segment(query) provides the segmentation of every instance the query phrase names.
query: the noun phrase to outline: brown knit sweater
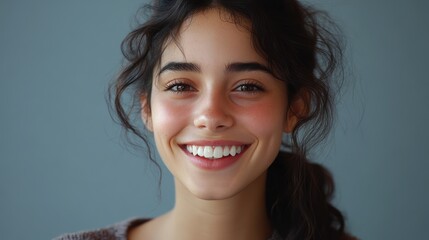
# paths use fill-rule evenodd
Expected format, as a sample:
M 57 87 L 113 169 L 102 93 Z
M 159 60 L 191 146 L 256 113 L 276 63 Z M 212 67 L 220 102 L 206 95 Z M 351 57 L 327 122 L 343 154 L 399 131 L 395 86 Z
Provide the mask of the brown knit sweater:
M 72 233 L 65 234 L 53 239 L 54 240 L 127 240 L 127 237 L 129 230 L 148 221 L 148 219 L 130 219 L 107 227 L 95 230 Z M 275 232 L 268 240 L 281 240 L 280 236 Z

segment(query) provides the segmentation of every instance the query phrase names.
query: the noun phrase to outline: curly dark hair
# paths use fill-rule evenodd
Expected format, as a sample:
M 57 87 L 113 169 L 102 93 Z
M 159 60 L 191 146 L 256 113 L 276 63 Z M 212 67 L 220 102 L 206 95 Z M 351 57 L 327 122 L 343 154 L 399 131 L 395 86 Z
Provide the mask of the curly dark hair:
M 126 61 L 123 69 L 111 87 L 110 96 L 120 122 L 128 132 L 137 135 L 148 147 L 150 159 L 155 162 L 150 152 L 149 141 L 144 130 L 137 127 L 132 120 L 132 114 L 141 111 L 140 96 L 145 95 L 150 102 L 154 68 L 159 64 L 166 40 L 175 38 L 182 23 L 194 14 L 214 7 L 223 9 L 230 13 L 235 23 L 244 27 L 243 18 L 251 24 L 247 27 L 251 34 L 253 44 L 257 52 L 266 60 L 275 77 L 286 82 L 289 102 L 300 96 L 305 96 L 306 114 L 300 116 L 294 129 L 283 144 L 288 152 L 280 152 L 268 171 L 266 194 L 267 204 L 266 209 L 272 225 L 284 239 L 348 239 L 345 229 L 344 218 L 340 211 L 330 203 L 334 190 L 334 183 L 328 171 L 320 165 L 309 161 L 307 157 L 309 151 L 313 146 L 326 138 L 333 123 L 335 97 L 343 83 L 342 70 L 343 45 L 340 31 L 325 13 L 304 5 L 295 0 L 271 0 L 267 1 L 243 0 L 163 0 L 144 7 L 149 14 L 148 18 L 127 36 L 122 44 L 122 51 Z M 132 104 L 126 104 L 124 93 L 131 90 Z

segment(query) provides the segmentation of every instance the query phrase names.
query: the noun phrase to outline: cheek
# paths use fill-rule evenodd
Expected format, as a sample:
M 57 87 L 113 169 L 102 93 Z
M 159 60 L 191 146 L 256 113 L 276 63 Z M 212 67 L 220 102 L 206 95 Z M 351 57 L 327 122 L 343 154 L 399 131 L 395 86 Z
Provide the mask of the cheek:
M 249 107 L 243 109 L 243 112 L 237 115 L 241 117 L 242 121 L 246 126 L 250 130 L 256 135 L 265 137 L 282 135 L 285 121 L 286 117 L 284 106 L 278 103 L 270 101 L 271 102 L 263 102 L 259 104 Z
M 152 110 L 151 114 L 152 118 L 153 130 L 155 134 L 155 137 L 169 137 L 173 136 L 179 132 L 186 125 L 188 116 L 185 114 L 190 112 L 188 108 L 187 110 L 187 106 L 178 106 L 174 100 L 164 99 L 160 97 L 154 96 L 152 99 L 152 104 L 151 108 Z

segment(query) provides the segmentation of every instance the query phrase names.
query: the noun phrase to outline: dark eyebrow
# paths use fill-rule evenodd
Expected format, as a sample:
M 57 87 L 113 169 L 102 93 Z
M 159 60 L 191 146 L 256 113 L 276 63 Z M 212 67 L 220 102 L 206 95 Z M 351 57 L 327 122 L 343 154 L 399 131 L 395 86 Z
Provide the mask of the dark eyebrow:
M 266 66 L 257 62 L 239 62 L 235 63 L 228 64 L 225 69 L 229 72 L 234 72 L 253 71 L 262 71 L 267 73 L 272 74 L 272 71 Z
M 170 71 L 188 71 L 197 72 L 201 72 L 201 69 L 197 64 L 185 62 L 169 62 L 169 63 L 162 67 L 159 73 L 160 74 L 165 71 L 169 70 Z
M 236 62 L 226 65 L 226 71 L 229 72 L 234 72 L 255 71 L 262 71 L 267 73 L 272 74 L 272 71 L 266 66 L 257 62 Z M 161 68 L 161 69 L 159 73 L 160 74 L 165 71 L 182 71 L 201 72 L 201 70 L 200 66 L 194 63 L 184 62 L 170 62 Z

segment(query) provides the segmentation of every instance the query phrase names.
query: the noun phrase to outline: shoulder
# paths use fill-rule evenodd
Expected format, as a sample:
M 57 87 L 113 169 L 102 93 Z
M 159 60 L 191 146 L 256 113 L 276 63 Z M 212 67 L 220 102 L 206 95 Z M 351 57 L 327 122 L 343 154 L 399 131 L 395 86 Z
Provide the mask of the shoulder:
M 100 229 L 88 231 L 86 231 L 71 233 L 64 234 L 60 236 L 53 239 L 54 240 L 94 240 L 98 239 L 113 240 L 124 240 L 127 238 L 119 238 L 115 236 L 114 230 L 109 228 L 104 228 L 106 229 Z
M 53 239 L 54 240 L 97 240 L 101 239 L 106 240 L 126 240 L 128 232 L 133 228 L 146 222 L 149 219 L 142 219 L 138 218 L 136 219 L 131 219 L 114 224 L 110 226 L 98 229 L 88 231 L 84 231 L 64 234 Z

